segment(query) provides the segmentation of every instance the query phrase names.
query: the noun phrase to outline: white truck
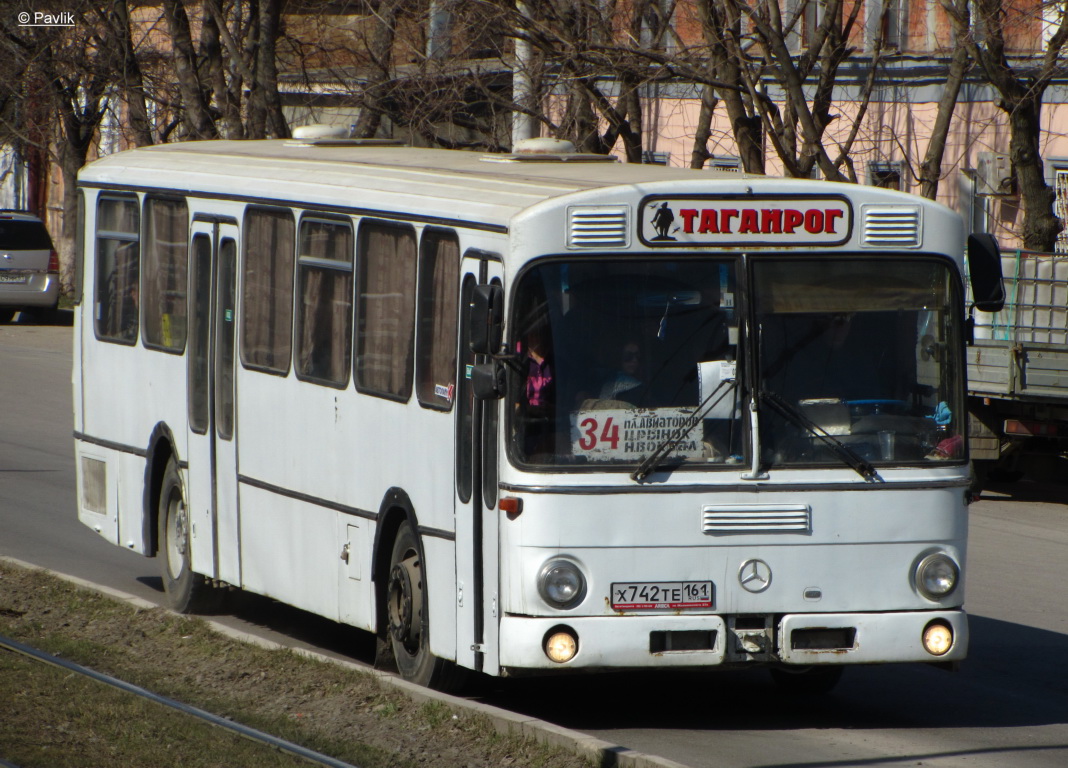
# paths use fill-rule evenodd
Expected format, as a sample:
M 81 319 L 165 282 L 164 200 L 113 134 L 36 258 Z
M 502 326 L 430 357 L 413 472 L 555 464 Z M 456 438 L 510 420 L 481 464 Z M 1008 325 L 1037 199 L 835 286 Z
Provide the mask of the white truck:
M 967 348 L 971 454 L 979 472 L 994 481 L 1012 481 L 1027 475 L 1040 479 L 1055 479 L 1062 471 L 1068 451 L 1068 255 L 1018 251 L 1001 254 L 1006 303 L 999 313 L 974 311 L 974 343 Z

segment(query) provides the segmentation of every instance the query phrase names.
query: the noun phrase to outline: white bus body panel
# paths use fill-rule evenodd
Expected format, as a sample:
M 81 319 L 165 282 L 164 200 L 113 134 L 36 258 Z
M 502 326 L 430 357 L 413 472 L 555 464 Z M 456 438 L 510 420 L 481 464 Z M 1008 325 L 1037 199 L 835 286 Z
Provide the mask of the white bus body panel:
M 648 492 L 583 494 L 580 485 L 567 494 L 524 492 L 513 486 L 510 494 L 522 498 L 523 512 L 514 520 L 502 519 L 502 590 L 501 663 L 502 667 L 553 669 L 542 648 L 547 630 L 564 624 L 578 634 L 580 653 L 566 667 L 631 666 L 681 666 L 723 662 L 724 648 L 720 639 L 714 649 L 653 654 L 650 649 L 648 632 L 704 630 L 724 634 L 723 615 L 782 616 L 779 633 L 801 628 L 855 627 L 856 648 L 840 652 L 779 649 L 789 663 L 861 663 L 891 661 L 949 661 L 965 657 L 967 646 L 966 621 L 960 609 L 964 599 L 963 583 L 945 600 L 935 601 L 920 595 L 913 580 L 916 564 L 933 550 L 947 553 L 964 569 L 966 558 L 966 477 L 943 477 L 946 488 L 893 488 L 889 470 L 882 489 L 776 490 L 772 483 L 762 483 L 759 496 L 732 486 L 719 490 L 672 489 L 671 483 L 658 486 L 659 493 Z M 614 610 L 609 601 L 613 582 L 713 581 L 715 600 L 712 609 Z M 811 521 L 808 532 L 712 533 L 702 531 L 702 510 L 707 504 L 746 511 L 758 497 L 761 507 L 808 507 Z M 588 579 L 585 600 L 569 610 L 551 609 L 539 595 L 536 578 L 546 562 L 559 556 L 576 563 Z M 926 623 L 941 616 L 955 629 L 956 640 L 950 655 L 935 658 L 923 651 L 919 641 Z M 740 584 L 741 565 L 753 559 L 763 560 L 771 570 L 771 584 L 762 592 L 747 592 Z M 837 479 L 848 486 L 850 470 L 844 470 Z M 581 517 L 583 526 L 566 525 Z

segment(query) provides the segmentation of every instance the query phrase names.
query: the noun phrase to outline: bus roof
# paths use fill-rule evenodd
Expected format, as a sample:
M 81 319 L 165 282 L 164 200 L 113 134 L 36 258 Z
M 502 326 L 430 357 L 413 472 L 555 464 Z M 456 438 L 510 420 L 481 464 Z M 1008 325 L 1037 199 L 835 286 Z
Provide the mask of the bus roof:
M 517 158 L 513 155 L 490 155 L 477 152 L 349 142 L 312 142 L 296 140 L 213 140 L 166 144 L 134 149 L 104 157 L 81 169 L 79 182 L 92 186 L 167 190 L 225 196 L 283 200 L 359 208 L 373 202 L 376 209 L 418 210 L 428 215 L 456 216 L 458 203 L 465 210 L 464 219 L 505 226 L 514 214 L 544 200 L 600 188 L 673 180 L 702 181 L 721 180 L 736 185 L 740 180 L 759 178 L 732 171 L 702 170 L 587 160 L 588 155 Z

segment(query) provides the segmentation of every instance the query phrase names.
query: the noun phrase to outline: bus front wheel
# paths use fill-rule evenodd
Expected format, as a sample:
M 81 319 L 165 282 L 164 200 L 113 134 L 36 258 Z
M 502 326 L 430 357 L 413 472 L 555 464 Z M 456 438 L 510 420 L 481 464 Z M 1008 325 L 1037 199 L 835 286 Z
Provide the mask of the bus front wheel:
M 158 506 L 159 555 L 161 559 L 161 574 L 168 606 L 179 613 L 210 612 L 218 608 L 220 593 L 199 575 L 193 572 L 191 560 L 191 521 L 177 464 L 173 457 L 168 461 L 163 477 Z
M 399 528 L 392 550 L 386 596 L 389 638 L 397 668 L 404 679 L 422 686 L 444 691 L 457 691 L 463 684 L 463 672 L 453 663 L 435 656 L 429 651 L 429 614 L 427 606 L 426 577 L 418 540 L 409 523 L 404 521 Z

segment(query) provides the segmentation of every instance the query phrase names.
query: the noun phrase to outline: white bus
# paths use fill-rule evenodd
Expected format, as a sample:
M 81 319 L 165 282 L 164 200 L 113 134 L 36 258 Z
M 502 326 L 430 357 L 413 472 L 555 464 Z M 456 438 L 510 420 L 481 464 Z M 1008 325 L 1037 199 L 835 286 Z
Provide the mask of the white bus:
M 624 164 L 578 153 L 491 155 L 364 142 L 280 140 L 194 142 L 129 150 L 92 163 L 80 173 L 84 279 L 76 317 L 73 379 L 79 518 L 108 541 L 159 561 L 168 600 L 177 611 L 196 611 L 226 587 L 247 590 L 380 635 L 405 678 L 442 689 L 456 686 L 467 669 L 497 676 L 628 668 L 770 667 L 782 685 L 817 691 L 834 683 L 844 664 L 958 661 L 966 655 L 969 630 L 962 606 L 970 475 L 966 443 L 962 221 L 943 205 L 880 188 Z M 994 258 L 980 236 L 972 274 Z

